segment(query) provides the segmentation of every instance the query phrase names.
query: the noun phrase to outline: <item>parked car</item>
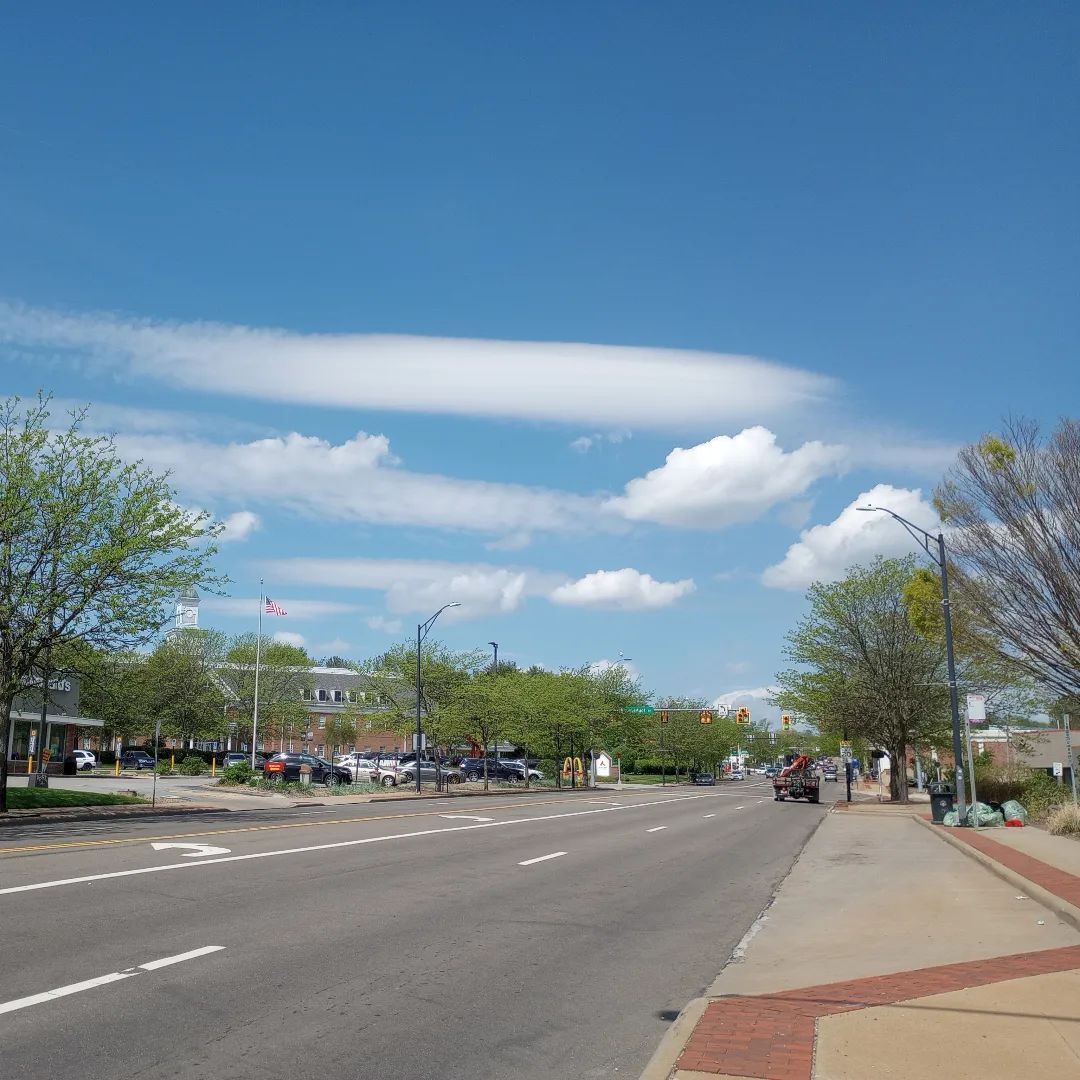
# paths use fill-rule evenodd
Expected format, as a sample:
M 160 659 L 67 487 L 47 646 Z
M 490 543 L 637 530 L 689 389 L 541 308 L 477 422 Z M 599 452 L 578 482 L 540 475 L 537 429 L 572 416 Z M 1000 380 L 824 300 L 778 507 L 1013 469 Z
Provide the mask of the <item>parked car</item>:
M 520 759 L 501 759 L 506 766 L 520 773 L 521 777 L 524 778 L 525 770 L 525 763 Z M 534 766 L 530 765 L 528 769 L 528 774 L 530 782 L 540 781 L 544 778 L 544 774 L 540 770 Z
M 348 770 L 353 781 L 357 783 L 377 783 L 379 778 L 379 766 L 376 761 L 359 753 L 349 753 L 341 756 L 335 763 L 339 766 Z
M 336 766 L 325 760 L 308 754 L 286 752 L 273 755 L 264 765 L 263 770 L 265 778 L 281 781 L 300 781 L 301 765 L 308 765 L 311 769 L 311 782 L 323 784 L 328 787 L 341 783 L 351 783 L 351 773 L 347 768 Z
M 831 762 L 827 762 L 822 767 L 823 779 L 826 781 L 838 782 L 838 769 L 835 763 Z
M 416 779 L 416 754 L 402 755 L 393 765 L 384 765 L 380 763 L 378 782 L 385 787 L 414 784 Z M 449 783 L 460 783 L 464 778 L 461 770 L 441 761 L 437 764 L 435 758 L 422 758 L 420 762 L 420 774 L 422 782 L 435 782 L 440 778 Z
M 490 757 L 487 761 L 487 775 L 489 780 L 496 780 L 512 782 L 524 781 L 524 771 L 520 765 L 514 766 L 501 759 L 497 762 Z M 484 758 L 463 758 L 459 767 L 467 781 L 474 782 L 483 781 L 485 772 Z
M 247 752 L 234 751 L 224 753 L 219 767 L 224 768 L 238 764 L 251 762 L 251 754 Z M 255 770 L 262 770 L 268 758 L 265 754 L 257 752 L 255 756 Z
M 765 776 L 771 778 L 777 776 L 781 771 L 779 766 L 775 764 L 770 764 L 765 767 Z
M 95 754 L 88 750 L 74 749 L 72 753 L 76 760 L 76 766 L 78 770 L 83 771 L 91 770 L 97 768 L 97 760 Z
M 152 756 L 145 751 L 139 750 L 128 750 L 121 753 L 120 763 L 122 768 L 133 768 L 137 770 L 148 769 L 154 769 L 154 760 Z
M 710 772 L 696 773 L 692 775 L 692 783 L 697 786 L 715 786 L 716 782 L 714 774 Z

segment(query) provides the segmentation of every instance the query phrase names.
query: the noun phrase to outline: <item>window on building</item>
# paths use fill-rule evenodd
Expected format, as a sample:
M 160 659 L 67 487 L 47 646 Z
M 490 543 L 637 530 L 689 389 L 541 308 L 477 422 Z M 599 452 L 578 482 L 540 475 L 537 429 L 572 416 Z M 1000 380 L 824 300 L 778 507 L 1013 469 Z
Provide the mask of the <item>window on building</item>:
M 339 689 L 335 689 L 333 692 L 333 699 L 335 703 L 341 703 L 343 700 L 343 692 Z
M 305 687 L 301 687 L 299 693 L 301 701 L 306 701 L 311 699 L 311 693 L 309 689 Z
M 326 725 L 326 716 L 320 716 L 318 724 L 319 729 L 324 729 Z
M 316 746 L 316 752 L 318 756 L 323 756 L 325 749 L 324 744 L 321 743 Z
M 373 723 L 370 719 L 365 722 L 365 729 L 369 731 L 373 729 Z
M 317 691 L 318 701 L 322 702 L 326 702 L 328 699 L 328 693 L 326 689 L 320 688 Z

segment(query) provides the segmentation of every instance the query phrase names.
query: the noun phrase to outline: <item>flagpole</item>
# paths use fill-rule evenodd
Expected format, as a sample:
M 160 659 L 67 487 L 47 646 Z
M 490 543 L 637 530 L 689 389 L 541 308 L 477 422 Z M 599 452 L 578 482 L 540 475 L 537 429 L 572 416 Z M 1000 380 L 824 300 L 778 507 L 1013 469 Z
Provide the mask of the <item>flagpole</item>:
M 255 770 L 259 701 L 259 677 L 261 654 L 261 644 L 263 609 L 265 605 L 263 593 L 264 581 L 260 578 L 260 589 L 255 671 L 253 722 L 251 757 L 251 768 Z

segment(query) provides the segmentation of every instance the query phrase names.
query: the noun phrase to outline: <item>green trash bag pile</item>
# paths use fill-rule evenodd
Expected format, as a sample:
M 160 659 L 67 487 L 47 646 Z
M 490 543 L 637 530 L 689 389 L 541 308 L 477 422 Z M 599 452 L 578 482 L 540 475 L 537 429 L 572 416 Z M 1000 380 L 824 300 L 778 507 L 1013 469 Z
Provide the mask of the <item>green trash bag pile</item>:
M 1003 816 L 1005 821 L 1020 820 L 1025 826 L 1029 823 L 1028 813 L 1023 805 L 1015 800 L 1009 800 L 1002 804 L 1002 808 Z
M 959 825 L 959 817 L 956 810 L 952 810 L 945 813 L 942 824 L 948 826 L 955 827 Z
M 976 825 L 981 828 L 1004 827 L 1005 816 L 985 803 L 979 802 L 974 804 L 968 809 L 965 820 L 968 826 Z

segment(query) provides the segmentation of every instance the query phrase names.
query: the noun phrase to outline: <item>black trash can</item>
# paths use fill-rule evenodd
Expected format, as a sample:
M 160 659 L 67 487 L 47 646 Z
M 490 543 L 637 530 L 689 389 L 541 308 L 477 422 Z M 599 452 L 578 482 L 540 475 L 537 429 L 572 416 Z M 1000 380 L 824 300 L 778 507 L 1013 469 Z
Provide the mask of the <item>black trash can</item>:
M 932 812 L 932 819 L 934 823 L 941 824 L 944 820 L 945 814 L 955 810 L 954 787 L 946 783 L 931 783 L 928 787 Z
M 78 769 L 77 759 L 74 754 L 67 754 L 63 761 L 63 776 L 73 776 L 77 775 Z

